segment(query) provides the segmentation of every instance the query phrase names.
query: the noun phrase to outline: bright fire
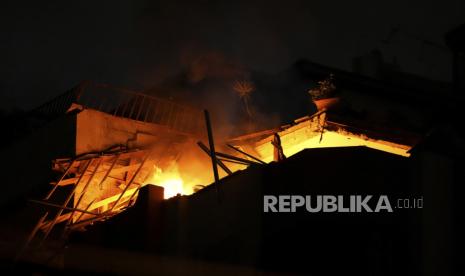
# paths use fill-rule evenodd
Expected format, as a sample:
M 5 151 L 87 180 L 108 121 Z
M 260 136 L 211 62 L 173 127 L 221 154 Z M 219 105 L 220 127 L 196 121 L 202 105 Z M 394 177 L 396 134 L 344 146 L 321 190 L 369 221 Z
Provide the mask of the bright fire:
M 358 135 L 343 130 L 335 131 L 325 130 L 322 134 L 318 127 L 319 122 L 316 120 L 308 120 L 297 124 L 280 132 L 281 142 L 285 155 L 289 157 L 305 149 L 312 148 L 339 147 L 364 146 L 399 155 L 409 157 L 408 151 L 411 147 L 407 145 L 397 144 L 388 141 L 372 139 L 362 134 Z M 173 161 L 162 168 L 154 165 L 151 173 L 144 184 L 151 184 L 163 187 L 165 199 L 173 197 L 179 194 L 184 195 L 189 195 L 193 193 L 199 185 L 203 187 L 213 182 L 212 176 L 210 159 L 199 151 L 190 151 L 185 148 L 183 158 Z M 242 150 L 246 151 L 267 163 L 272 162 L 274 154 L 274 147 L 271 142 L 273 135 L 256 142 L 249 144 L 246 141 Z M 227 163 L 228 168 L 233 172 L 246 168 L 246 166 Z M 225 172 L 219 169 L 220 178 L 226 176 Z
M 164 171 L 160 168 L 155 165 L 151 174 L 146 181 L 146 184 L 151 184 L 163 187 L 164 189 L 164 197 L 165 199 L 173 197 L 179 194 L 184 194 L 184 182 L 180 175 L 176 164 L 172 164 L 169 168 Z
M 191 195 L 194 191 L 194 186 L 205 182 L 205 181 L 196 177 L 190 176 L 185 173 L 183 174 L 180 173 L 179 165 L 175 162 L 172 162 L 166 169 L 162 169 L 154 165 L 152 172 L 149 176 L 145 182 L 145 184 L 151 184 L 163 187 L 164 189 L 164 198 L 167 199 L 175 196 L 179 194 L 182 195 Z

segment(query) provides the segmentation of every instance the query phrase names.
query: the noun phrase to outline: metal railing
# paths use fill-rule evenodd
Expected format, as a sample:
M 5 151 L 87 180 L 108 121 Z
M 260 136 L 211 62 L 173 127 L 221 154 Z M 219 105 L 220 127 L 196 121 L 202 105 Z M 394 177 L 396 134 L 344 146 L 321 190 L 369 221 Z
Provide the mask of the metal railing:
M 162 125 L 181 132 L 194 134 L 198 134 L 202 133 L 203 127 L 202 111 L 189 106 L 180 104 L 164 99 L 124 89 L 112 87 L 108 85 L 85 82 L 33 110 L 33 113 L 49 118 L 52 118 L 66 113 L 74 102 L 85 107 L 101 111 L 118 117 L 122 117 L 134 120 Z

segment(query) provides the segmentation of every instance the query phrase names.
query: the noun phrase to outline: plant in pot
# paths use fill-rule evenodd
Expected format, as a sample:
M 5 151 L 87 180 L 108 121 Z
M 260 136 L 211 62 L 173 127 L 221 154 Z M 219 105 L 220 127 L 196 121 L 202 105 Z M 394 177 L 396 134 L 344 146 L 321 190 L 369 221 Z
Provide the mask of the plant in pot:
M 336 106 L 339 102 L 339 98 L 335 96 L 336 87 L 334 84 L 334 75 L 330 74 L 327 78 L 318 82 L 318 86 L 310 89 L 308 92 L 310 95 L 318 110 L 318 111 L 327 110 Z

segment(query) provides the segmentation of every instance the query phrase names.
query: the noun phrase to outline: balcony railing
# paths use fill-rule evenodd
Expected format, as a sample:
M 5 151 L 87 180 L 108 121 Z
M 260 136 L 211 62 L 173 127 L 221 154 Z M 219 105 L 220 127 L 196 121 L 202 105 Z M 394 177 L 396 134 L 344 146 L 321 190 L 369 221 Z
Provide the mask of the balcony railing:
M 202 112 L 195 108 L 168 100 L 124 89 L 117 88 L 102 84 L 96 84 L 87 82 L 81 84 L 67 92 L 36 108 L 33 113 L 44 117 L 51 118 L 58 116 L 67 112 L 73 103 L 81 105 L 85 107 L 101 111 L 118 117 L 122 117 L 134 120 L 162 125 L 183 133 L 200 134 L 203 129 L 203 121 Z

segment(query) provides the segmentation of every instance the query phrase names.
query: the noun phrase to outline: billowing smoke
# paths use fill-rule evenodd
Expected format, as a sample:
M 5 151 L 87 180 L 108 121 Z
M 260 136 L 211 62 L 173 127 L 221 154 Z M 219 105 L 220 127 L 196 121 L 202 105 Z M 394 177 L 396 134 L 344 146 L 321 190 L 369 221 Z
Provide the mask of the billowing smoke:
M 237 61 L 228 58 L 221 52 L 209 50 L 183 51 L 180 59 L 182 71 L 166 79 L 159 84 L 143 92 L 148 94 L 166 98 L 202 109 L 208 109 L 212 116 L 216 135 L 224 138 L 273 126 L 279 123 L 275 116 L 266 116 L 259 105 L 262 92 L 260 88 L 255 82 L 253 73 Z

